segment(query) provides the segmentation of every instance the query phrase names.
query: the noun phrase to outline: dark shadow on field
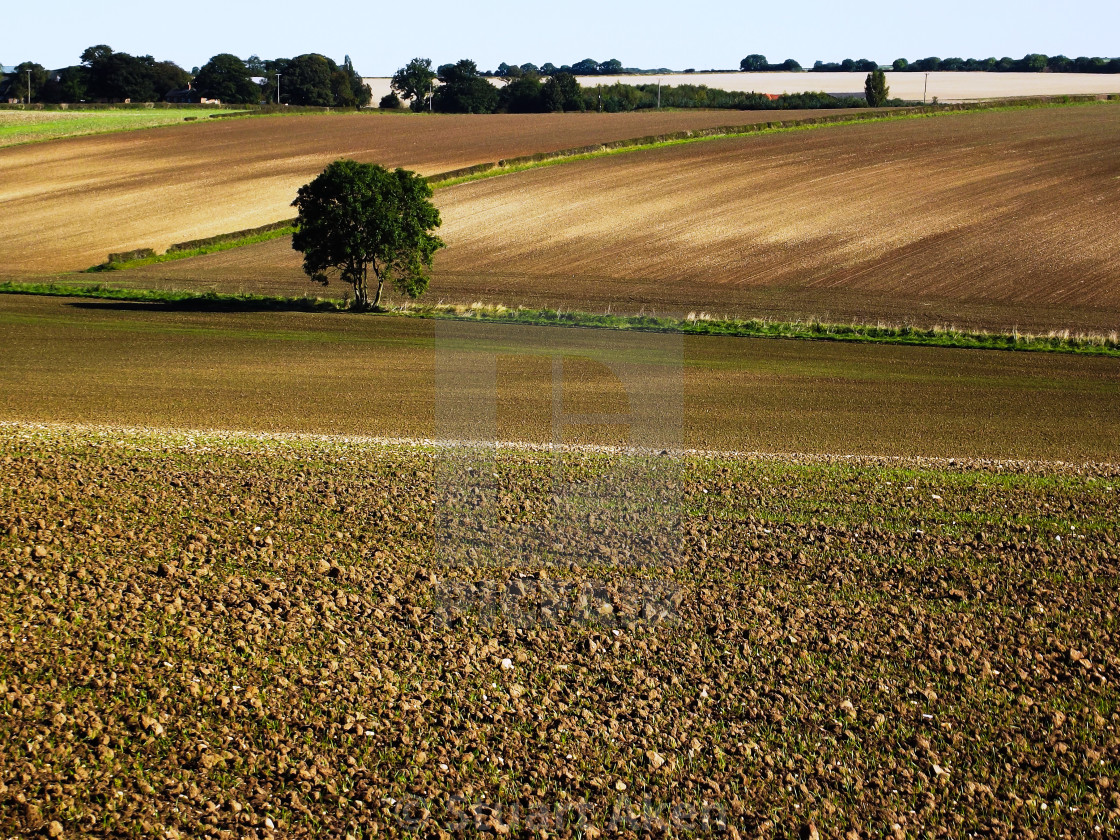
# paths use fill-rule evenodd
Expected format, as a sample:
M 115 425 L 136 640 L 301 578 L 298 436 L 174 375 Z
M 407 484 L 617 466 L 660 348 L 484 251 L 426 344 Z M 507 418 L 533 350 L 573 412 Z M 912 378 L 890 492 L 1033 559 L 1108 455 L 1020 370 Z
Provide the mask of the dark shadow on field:
M 225 313 L 291 312 L 344 313 L 352 310 L 343 308 L 331 301 L 312 300 L 270 301 L 251 301 L 192 299 L 176 301 L 84 300 L 69 301 L 66 305 L 73 308 L 104 311 L 176 312 Z

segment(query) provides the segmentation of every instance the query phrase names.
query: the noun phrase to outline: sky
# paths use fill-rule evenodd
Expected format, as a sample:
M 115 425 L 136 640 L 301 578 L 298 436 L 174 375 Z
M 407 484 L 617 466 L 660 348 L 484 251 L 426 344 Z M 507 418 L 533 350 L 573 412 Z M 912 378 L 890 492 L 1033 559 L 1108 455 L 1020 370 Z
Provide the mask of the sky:
M 774 64 L 792 57 L 808 68 L 814 60 L 837 61 L 850 56 L 888 63 L 899 57 L 1021 57 L 1027 53 L 1120 57 L 1120 3 L 1115 0 L 944 0 L 935 4 L 903 2 L 878 3 L 802 0 L 756 3 L 745 0 L 693 0 L 689 2 L 610 0 L 588 5 L 550 2 L 470 4 L 453 0 L 431 0 L 416 7 L 338 0 L 321 5 L 279 0 L 248 3 L 225 0 L 195 0 L 186 6 L 124 0 L 102 2 L 56 0 L 48 5 L 7 3 L 0 39 L 0 63 L 12 66 L 29 59 L 52 69 L 76 63 L 85 47 L 105 43 L 115 50 L 172 61 L 189 70 L 221 52 L 270 58 L 318 52 L 340 62 L 349 54 L 358 72 L 366 76 L 388 76 L 415 56 L 431 58 L 436 65 L 470 57 L 485 71 L 502 63 L 569 64 L 588 57 L 601 61 L 617 57 L 626 67 L 685 69 L 736 69 L 744 55 L 761 52 Z

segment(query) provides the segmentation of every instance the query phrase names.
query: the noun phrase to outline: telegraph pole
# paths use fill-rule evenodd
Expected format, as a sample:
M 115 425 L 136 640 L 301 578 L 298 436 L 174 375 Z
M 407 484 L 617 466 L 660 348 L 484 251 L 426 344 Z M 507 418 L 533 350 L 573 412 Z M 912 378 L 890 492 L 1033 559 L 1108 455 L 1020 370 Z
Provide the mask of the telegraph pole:
M 277 97 L 276 101 L 279 106 L 280 103 L 280 79 L 282 74 L 276 72 L 277 84 Z
M 659 110 L 661 106 L 661 78 L 659 77 L 658 81 L 657 104 L 657 109 Z
M 923 104 L 926 104 L 926 96 L 928 89 L 928 82 L 929 72 L 925 72 L 925 78 L 923 92 Z
M 28 80 L 27 91 L 27 104 L 30 105 L 31 87 L 31 76 L 32 70 L 28 68 L 27 73 Z

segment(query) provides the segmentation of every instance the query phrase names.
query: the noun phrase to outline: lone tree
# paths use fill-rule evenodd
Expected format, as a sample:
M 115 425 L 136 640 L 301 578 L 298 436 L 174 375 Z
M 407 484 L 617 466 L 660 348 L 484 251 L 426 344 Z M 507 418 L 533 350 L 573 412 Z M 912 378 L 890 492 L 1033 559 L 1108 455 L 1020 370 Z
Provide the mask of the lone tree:
M 341 159 L 330 164 L 315 180 L 300 188 L 293 205 L 299 209 L 292 246 L 304 254 L 303 269 L 313 281 L 328 285 L 330 272 L 336 272 L 340 279 L 354 288 L 354 309 L 378 308 L 385 282 L 389 280 L 398 291 L 415 299 L 426 291 L 434 252 L 444 244 L 432 231 L 441 224 L 439 212 L 431 203 L 432 190 L 428 183 L 415 173 L 398 168 L 392 172 L 380 166 Z M 367 279 L 371 270 L 377 283 L 375 299 L 369 303 Z
M 868 105 L 872 107 L 880 107 L 886 104 L 889 94 L 889 88 L 886 82 L 884 70 L 879 69 L 875 69 L 867 75 L 865 82 L 865 97 Z

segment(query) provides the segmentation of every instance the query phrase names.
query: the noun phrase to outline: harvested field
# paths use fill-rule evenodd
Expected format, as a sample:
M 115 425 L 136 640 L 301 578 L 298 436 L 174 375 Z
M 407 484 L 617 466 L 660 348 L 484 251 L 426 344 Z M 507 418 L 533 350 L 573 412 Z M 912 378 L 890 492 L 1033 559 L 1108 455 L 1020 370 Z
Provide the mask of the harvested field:
M 690 311 L 783 319 L 870 320 L 993 329 L 1113 331 L 1120 327 L 1120 157 L 1115 152 L 1120 106 L 1109 104 L 953 115 L 705 142 L 571 163 L 447 188 L 437 194 L 447 248 L 438 254 L 429 299 L 604 311 L 686 314 Z M 114 284 L 295 294 L 316 293 L 300 270 L 300 257 L 285 239 L 175 264 L 158 265 L 114 275 Z
M 930 72 L 927 85 L 924 72 L 886 72 L 891 97 L 921 102 L 924 94 L 930 100 L 936 97 L 942 102 L 1028 97 L 1120 93 L 1120 77 L 1114 75 L 1053 73 Z M 776 94 L 821 91 L 843 96 L 863 96 L 866 73 L 829 72 L 772 72 L 756 73 L 728 72 L 626 76 L 581 76 L 576 78 L 584 88 L 618 83 L 637 85 L 655 84 L 660 80 L 663 85 L 702 85 L 715 89 Z M 364 80 L 372 89 L 375 103 L 390 90 L 390 78 L 370 77 Z
M 465 115 L 461 116 L 365 113 L 248 118 L 212 121 L 205 125 L 156 129 L 0 149 L 0 196 L 9 233 L 0 244 L 0 276 L 82 269 L 105 260 L 107 253 L 149 247 L 161 251 L 172 243 L 254 227 L 291 217 L 296 190 L 339 156 L 409 168 L 427 174 L 510 157 L 674 131 L 773 120 L 775 112 L 697 112 L 618 114 Z M 821 112 L 782 112 L 781 117 L 819 116 Z
M 930 72 L 927 85 L 924 72 L 894 72 L 885 73 L 891 97 L 920 102 L 926 96 L 929 102 L 935 97 L 942 102 L 948 102 L 1027 97 L 1120 93 L 1120 76 L 1097 74 L 964 72 Z M 840 96 L 863 96 L 866 73 L 828 72 L 775 72 L 751 73 L 734 72 L 730 73 L 669 74 L 659 76 L 615 76 L 579 77 L 580 84 L 593 87 L 597 84 L 652 84 L 660 78 L 664 85 L 701 85 L 724 90 L 781 94 L 811 91 L 823 91 Z
M 1095 837 L 1120 832 L 1117 627 L 1120 472 L 1111 467 L 794 458 L 658 458 L 657 516 L 618 517 L 628 456 L 502 452 L 466 461 L 440 450 L 341 441 L 0 426 L 0 761 L 0 829 L 7 835 L 248 837 L 548 835 L 559 837 L 682 835 L 794 837 Z M 483 502 L 467 546 L 445 540 L 465 494 Z M 516 550 L 542 533 L 556 553 L 527 559 Z M 601 495 L 572 497 L 573 485 Z
M 466 324 L 450 326 L 404 318 L 285 312 L 178 311 L 160 305 L 10 296 L 0 297 L 0 419 L 11 420 L 428 438 L 441 432 L 436 422 L 440 407 L 455 407 L 471 398 L 467 383 L 445 376 L 447 348 L 466 347 L 472 372 L 495 364 L 495 438 L 545 442 L 553 439 L 553 354 L 571 358 L 576 366 L 564 382 L 592 400 L 591 413 L 613 412 L 643 393 L 676 389 L 680 445 L 710 450 L 839 453 L 1120 461 L 1120 366 L 1115 359 L 1026 353 L 708 337 L 655 336 L 599 330 Z M 644 386 L 624 393 L 615 374 L 601 363 L 673 344 L 677 354 L 643 364 Z M 624 443 L 627 427 L 564 427 L 566 442 Z M 460 339 L 448 339 L 446 329 L 467 331 Z M 599 361 L 588 368 L 576 364 L 583 357 Z

